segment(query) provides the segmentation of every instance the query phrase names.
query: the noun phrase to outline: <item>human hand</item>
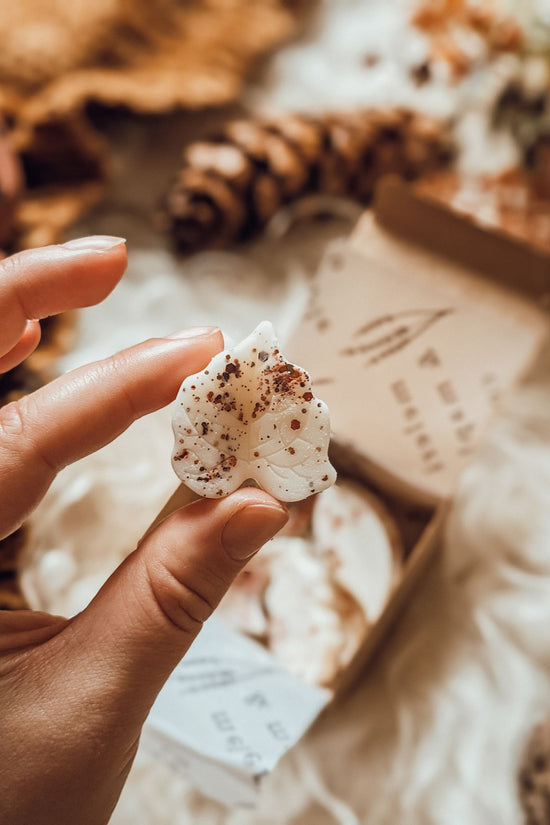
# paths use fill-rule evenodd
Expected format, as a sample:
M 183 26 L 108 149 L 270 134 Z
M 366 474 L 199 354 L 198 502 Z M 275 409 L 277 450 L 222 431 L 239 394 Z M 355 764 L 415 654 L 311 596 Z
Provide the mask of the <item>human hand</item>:
M 101 825 L 108 822 L 134 758 L 142 725 L 158 692 L 248 558 L 286 523 L 287 512 L 277 501 L 258 489 L 243 489 L 220 501 L 200 500 L 168 517 L 122 564 L 83 612 L 71 619 L 30 611 L 0 612 L 0 825 Z M 213 328 L 198 328 L 142 343 L 97 363 L 69 372 L 36 392 L 0 409 L 0 537 L 10 534 L 29 515 L 61 468 L 110 442 L 137 418 L 171 402 L 185 376 L 202 369 L 223 345 L 221 333 Z M 0 262 L 0 372 L 7 370 L 26 357 L 38 345 L 40 330 L 37 318 L 100 302 L 115 286 L 126 267 L 126 249 L 121 239 L 95 237 L 24 252 Z

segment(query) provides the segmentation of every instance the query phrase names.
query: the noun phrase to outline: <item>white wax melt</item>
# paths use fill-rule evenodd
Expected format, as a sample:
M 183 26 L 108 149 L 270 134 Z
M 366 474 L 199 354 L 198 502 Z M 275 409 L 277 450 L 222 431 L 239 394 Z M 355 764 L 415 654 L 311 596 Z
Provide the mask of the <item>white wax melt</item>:
M 200 495 L 211 498 L 226 496 L 252 478 L 260 487 L 282 501 L 296 501 L 326 489 L 334 483 L 336 474 L 328 459 L 330 425 L 328 407 L 312 394 L 310 377 L 303 369 L 286 361 L 282 355 L 271 323 L 263 321 L 250 336 L 230 350 L 226 350 L 215 356 L 205 370 L 189 377 L 182 384 L 175 403 L 172 421 L 175 439 L 172 461 L 175 472 L 188 487 Z

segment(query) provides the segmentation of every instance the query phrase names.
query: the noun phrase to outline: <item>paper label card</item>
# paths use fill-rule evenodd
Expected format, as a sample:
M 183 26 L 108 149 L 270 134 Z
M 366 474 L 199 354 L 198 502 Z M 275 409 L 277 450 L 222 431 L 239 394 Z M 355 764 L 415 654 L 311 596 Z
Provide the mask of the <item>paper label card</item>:
M 315 393 L 329 405 L 334 438 L 367 463 L 375 479 L 377 469 L 393 489 L 432 504 L 451 495 L 461 469 L 468 463 L 481 438 L 500 394 L 517 382 L 534 357 L 548 331 L 546 315 L 527 299 L 474 276 L 443 258 L 392 237 L 373 222 L 369 232 L 362 230 L 362 249 L 340 242 L 331 248 L 314 283 L 309 310 L 287 347 L 288 354 L 310 372 Z
M 299 740 L 331 697 L 330 691 L 305 685 L 279 666 L 262 646 L 232 630 L 214 616 L 207 623 L 160 693 L 147 720 L 146 746 L 206 793 L 227 804 L 251 804 L 257 792 L 260 776 L 271 770 L 288 749 Z

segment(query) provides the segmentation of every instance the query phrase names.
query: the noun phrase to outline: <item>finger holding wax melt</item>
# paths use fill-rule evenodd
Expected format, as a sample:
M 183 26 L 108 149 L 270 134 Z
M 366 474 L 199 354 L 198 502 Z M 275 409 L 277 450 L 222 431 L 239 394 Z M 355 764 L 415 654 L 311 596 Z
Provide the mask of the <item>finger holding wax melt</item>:
M 172 513 L 140 542 L 82 611 L 69 618 L 28 610 L 0 611 L 0 704 L 2 720 L 0 743 L 0 823 L 14 825 L 96 825 L 108 822 L 136 754 L 143 724 L 158 693 L 248 559 L 287 522 L 286 508 L 259 489 L 246 489 L 219 501 L 202 499 Z M 59 470 L 109 443 L 137 419 L 172 402 L 182 377 L 203 367 L 224 342 L 216 327 L 190 329 L 145 341 L 102 360 L 71 371 L 0 410 L 0 537 L 12 533 L 39 502 Z M 39 338 L 36 320 L 68 309 L 100 302 L 120 280 L 127 258 L 123 239 L 95 236 L 18 254 L 0 264 L 0 372 L 24 358 Z
M 264 490 L 282 501 L 296 501 L 323 490 L 335 483 L 336 473 L 328 458 L 330 424 L 328 407 L 312 393 L 310 376 L 301 368 L 286 361 L 282 355 L 271 323 L 264 321 L 246 339 L 232 349 L 217 354 L 203 371 L 187 378 L 181 386 L 174 406 L 173 425 L 175 440 L 172 461 L 175 472 L 188 487 L 201 496 L 212 498 L 227 496 L 248 480 L 253 480 Z

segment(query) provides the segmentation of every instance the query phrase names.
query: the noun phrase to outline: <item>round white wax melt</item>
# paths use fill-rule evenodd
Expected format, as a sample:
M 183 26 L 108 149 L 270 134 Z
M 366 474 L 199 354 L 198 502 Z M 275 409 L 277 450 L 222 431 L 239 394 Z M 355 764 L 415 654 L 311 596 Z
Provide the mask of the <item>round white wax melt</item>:
M 333 487 L 317 496 L 289 507 L 291 517 L 285 529 L 265 546 L 235 581 L 220 605 L 220 615 L 237 630 L 263 639 L 279 663 L 304 682 L 319 685 L 332 685 L 340 672 L 347 666 L 380 616 L 401 576 L 404 551 L 397 525 L 381 500 L 368 489 L 352 481 L 340 479 Z

